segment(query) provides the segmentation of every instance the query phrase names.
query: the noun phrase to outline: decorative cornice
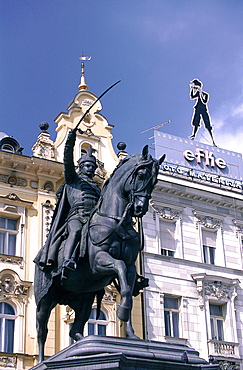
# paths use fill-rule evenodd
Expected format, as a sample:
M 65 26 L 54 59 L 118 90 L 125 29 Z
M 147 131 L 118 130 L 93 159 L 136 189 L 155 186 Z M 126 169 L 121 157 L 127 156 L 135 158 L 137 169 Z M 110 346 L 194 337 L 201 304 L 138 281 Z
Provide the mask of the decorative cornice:
M 25 203 L 23 204 L 31 206 L 33 203 L 34 202 L 25 201 L 27 200 L 22 200 L 22 199 L 18 197 L 18 195 L 12 192 L 10 193 L 8 195 L 4 196 L 0 196 L 0 200 L 5 201 L 3 200 L 13 201 L 17 203 L 17 202 L 21 203 Z
M 191 188 L 190 188 L 188 192 L 184 190 L 179 190 L 175 188 L 171 187 L 171 183 L 168 183 L 168 188 L 166 182 L 165 185 L 160 182 L 155 186 L 155 191 L 157 191 L 157 194 L 162 193 L 164 193 L 173 196 L 177 196 L 183 198 L 187 198 L 188 200 L 195 201 L 200 201 L 200 202 L 213 204 L 213 205 L 229 209 L 230 208 L 236 210 L 238 210 L 243 211 L 243 207 L 242 200 L 240 199 L 235 201 L 235 198 L 232 198 L 228 196 L 220 197 L 216 195 L 215 194 L 213 198 L 210 196 L 205 196 L 205 191 L 201 191 L 202 195 L 198 194 L 198 189 L 196 189 L 197 193 L 195 193 L 195 189 Z M 185 189 L 187 189 L 186 186 Z M 161 194 L 160 197 L 162 196 Z
M 198 227 L 198 224 L 202 224 L 205 228 L 213 229 L 217 229 L 222 226 L 221 220 L 215 219 L 214 217 L 210 216 L 203 216 L 198 213 L 198 211 L 194 210 L 192 212 L 195 217 L 197 218 L 197 222 L 196 226 Z
M 154 201 L 152 199 L 150 202 L 150 206 L 151 206 L 154 212 L 158 214 L 160 218 L 167 220 L 174 220 L 179 218 L 180 216 L 181 211 L 176 210 L 166 206 L 161 206 L 155 205 Z
M 236 297 L 237 295 L 235 291 L 235 287 L 239 284 L 239 279 L 230 279 L 217 276 L 208 275 L 204 273 L 201 274 L 193 274 L 192 277 L 194 281 L 195 281 L 197 285 L 197 289 L 199 297 L 199 306 L 202 311 L 204 308 L 205 297 L 207 296 L 219 300 L 229 300 L 232 296 Z

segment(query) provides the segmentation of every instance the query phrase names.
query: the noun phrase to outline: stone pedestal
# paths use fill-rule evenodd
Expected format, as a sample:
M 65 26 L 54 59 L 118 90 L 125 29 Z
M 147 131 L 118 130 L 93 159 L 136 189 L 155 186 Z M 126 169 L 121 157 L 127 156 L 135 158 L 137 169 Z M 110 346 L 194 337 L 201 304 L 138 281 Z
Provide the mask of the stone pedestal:
M 125 338 L 93 336 L 88 336 L 61 351 L 40 364 L 32 368 L 32 370 L 60 369 L 65 370 L 102 370 L 106 369 L 137 370 L 179 370 L 183 369 L 208 370 L 219 370 L 218 365 L 211 365 L 206 361 L 199 357 L 199 353 L 195 350 L 185 345 L 132 339 Z M 188 362 L 186 363 L 182 361 L 181 357 L 185 351 L 187 352 Z

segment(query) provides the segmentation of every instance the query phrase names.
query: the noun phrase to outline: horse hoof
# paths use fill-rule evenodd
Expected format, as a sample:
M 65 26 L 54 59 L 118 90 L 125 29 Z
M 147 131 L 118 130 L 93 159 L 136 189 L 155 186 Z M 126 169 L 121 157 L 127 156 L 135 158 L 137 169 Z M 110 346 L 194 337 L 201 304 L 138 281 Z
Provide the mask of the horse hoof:
M 126 337 L 132 339 L 136 339 L 140 340 L 140 338 L 136 335 L 134 333 L 130 334 L 131 333 L 126 333 Z
M 117 315 L 118 317 L 121 321 L 126 322 L 129 320 L 130 316 L 130 314 L 131 310 L 126 308 L 124 308 L 120 306 L 119 306 L 117 311 Z
M 77 341 L 78 341 L 82 339 L 83 339 L 83 337 L 80 333 L 76 333 L 74 336 L 74 340 Z

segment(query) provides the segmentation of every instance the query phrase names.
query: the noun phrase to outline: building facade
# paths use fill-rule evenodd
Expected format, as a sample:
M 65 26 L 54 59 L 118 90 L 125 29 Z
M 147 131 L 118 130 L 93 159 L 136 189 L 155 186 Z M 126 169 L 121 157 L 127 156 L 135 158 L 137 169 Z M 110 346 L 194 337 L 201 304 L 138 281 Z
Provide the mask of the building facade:
M 155 144 L 156 158 L 166 153 L 166 159 L 161 167 L 158 183 L 153 193 L 149 211 L 144 218 L 145 249 L 142 256 L 144 273 L 151 283 L 144 293 L 144 303 L 146 338 L 150 340 L 185 343 L 199 351 L 201 357 L 219 362 L 222 369 L 243 369 L 243 258 L 242 251 L 243 229 L 243 166 L 241 154 L 155 131 Z

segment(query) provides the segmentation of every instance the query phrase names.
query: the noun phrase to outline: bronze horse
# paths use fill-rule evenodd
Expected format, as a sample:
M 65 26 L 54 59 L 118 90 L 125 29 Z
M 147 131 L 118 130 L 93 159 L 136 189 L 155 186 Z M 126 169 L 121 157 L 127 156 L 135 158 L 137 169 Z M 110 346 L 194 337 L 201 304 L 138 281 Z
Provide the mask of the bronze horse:
M 112 279 L 117 279 L 121 297 L 121 301 L 117 313 L 119 319 L 128 323 L 126 336 L 135 337 L 130 318 L 132 306 L 132 296 L 137 275 L 135 263 L 141 247 L 140 235 L 133 227 L 133 217 L 141 217 L 147 212 L 150 197 L 156 183 L 160 164 L 164 161 L 164 156 L 158 160 L 152 158 L 148 153 L 148 146 L 146 146 L 141 155 L 134 155 L 126 158 L 121 161 L 103 187 L 101 196 L 97 206 L 90 217 L 87 236 L 87 247 L 85 256 L 79 259 L 76 271 L 69 270 L 66 281 L 61 281 L 61 274 L 59 270 L 53 275 L 40 269 L 36 265 L 35 280 L 35 295 L 37 306 L 37 328 L 40 362 L 44 360 L 44 346 L 47 335 L 47 325 L 51 311 L 57 304 L 68 304 L 75 312 L 75 320 L 69 335 L 75 340 L 82 339 L 84 326 L 89 318 L 95 296 L 97 296 L 98 310 L 104 293 L 104 287 L 111 283 Z

